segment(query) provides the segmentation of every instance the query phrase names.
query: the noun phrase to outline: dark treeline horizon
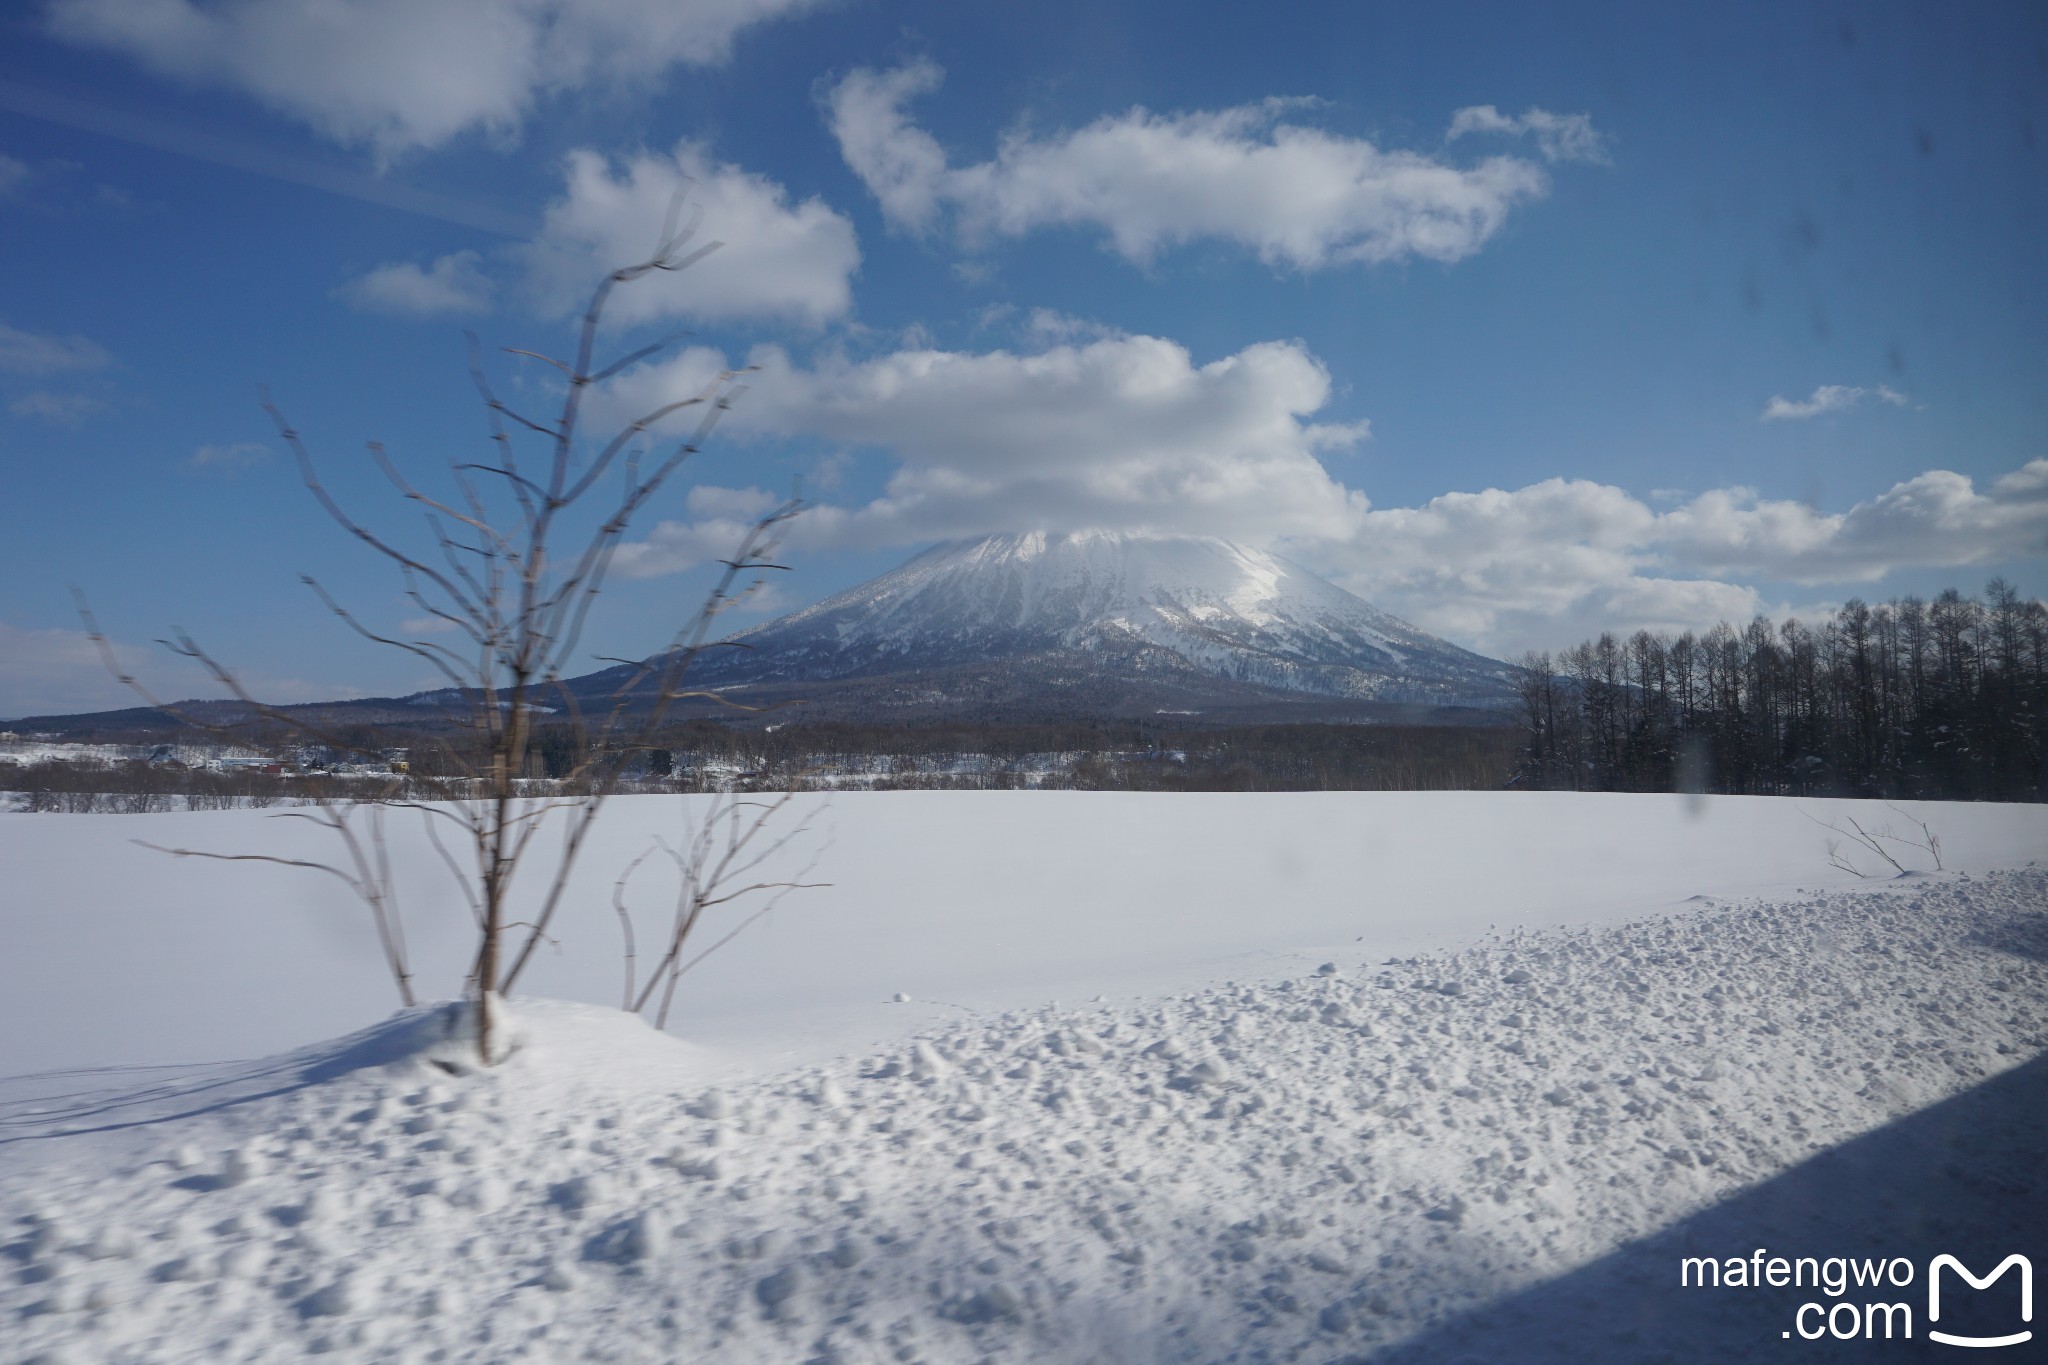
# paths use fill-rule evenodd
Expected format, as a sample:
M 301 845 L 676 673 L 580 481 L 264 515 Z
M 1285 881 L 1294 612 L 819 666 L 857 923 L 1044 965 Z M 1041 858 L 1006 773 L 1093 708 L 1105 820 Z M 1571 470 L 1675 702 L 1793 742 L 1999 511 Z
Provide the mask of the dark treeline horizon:
M 772 789 L 789 785 L 863 786 L 872 789 L 1344 790 L 1525 789 L 2024 801 L 2048 800 L 2048 608 L 1995 578 L 1981 600 L 1948 588 L 1930 600 L 1907 596 L 1874 605 L 1854 598 L 1819 622 L 1758 617 L 1740 627 L 1724 622 L 1705 632 L 1604 634 L 1557 653 L 1530 652 L 1517 661 L 1516 702 L 1495 724 L 1176 724 L 1162 718 L 1025 723 L 986 720 L 832 721 L 738 724 L 702 719 L 666 725 L 621 773 L 622 790 Z M 108 795 L 228 805 L 290 799 L 296 784 L 266 775 L 211 773 L 139 759 L 103 765 L 52 760 L 11 768 L 0 785 L 31 795 L 31 809 L 130 809 Z M 409 749 L 411 779 L 445 779 L 460 769 L 461 733 L 402 725 L 346 724 L 312 765 Z M 575 768 L 583 742 L 573 726 L 549 720 L 535 726 L 520 768 L 528 781 L 560 782 Z M 101 742 L 148 744 L 199 737 L 143 730 L 94 735 Z
M 1499 790 L 1513 775 L 1519 736 L 1508 724 L 1398 725 L 1283 724 L 1194 727 L 1133 720 L 1034 724 L 816 722 L 744 727 L 697 720 L 666 728 L 612 790 L 627 793 L 853 787 L 874 790 L 1005 790 L 1009 789 L 1174 791 Z M 361 726 L 347 728 L 338 747 L 302 751 L 303 773 L 217 772 L 164 757 L 97 762 L 51 758 L 0 767 L 0 790 L 21 793 L 34 811 L 125 812 L 269 805 L 310 795 L 313 782 L 346 797 L 418 796 L 416 780 L 444 783 L 460 769 L 440 741 L 396 728 Z M 577 764 L 579 739 L 572 726 L 538 725 L 522 767 L 532 795 L 553 792 Z M 406 749 L 405 771 L 346 777 L 331 763 Z
M 1530 652 L 1517 661 L 1522 747 L 1513 784 L 1538 789 L 2032 801 L 2048 796 L 2048 753 L 2043 750 L 2042 716 L 2048 711 L 2048 606 L 2022 598 L 2003 578 L 1991 581 L 1981 601 L 1949 588 L 1929 601 L 1908 595 L 1875 605 L 1853 598 L 1818 624 L 1757 617 L 1741 628 L 1724 622 L 1703 633 L 1601 635 L 1557 654 Z
M 696 721 L 671 733 L 666 746 L 651 753 L 647 779 L 689 791 L 726 781 L 717 766 L 742 765 L 751 781 L 766 790 L 819 773 L 864 774 L 875 789 L 1059 789 L 1151 791 L 1484 790 L 1505 786 L 1514 769 L 1517 734 L 1504 725 L 1377 725 L 1298 723 L 1196 727 L 1135 720 L 1035 724 L 919 723 L 910 724 L 800 723 L 763 730 Z M 955 768 L 948 761 L 972 756 L 978 762 Z

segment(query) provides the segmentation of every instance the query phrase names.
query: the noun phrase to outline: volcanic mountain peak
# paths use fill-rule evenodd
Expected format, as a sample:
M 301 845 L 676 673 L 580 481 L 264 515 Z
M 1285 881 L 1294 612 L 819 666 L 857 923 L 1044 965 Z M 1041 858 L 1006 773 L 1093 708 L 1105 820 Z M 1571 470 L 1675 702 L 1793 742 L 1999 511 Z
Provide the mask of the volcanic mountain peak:
M 1426 634 L 1279 555 L 1211 537 L 1087 531 L 1009 534 L 937 545 L 892 572 L 733 638 L 744 650 L 715 651 L 692 674 L 705 683 L 833 681 L 964 667 L 1081 670 L 1104 676 L 1201 677 L 1283 693 L 1430 704 L 1491 704 L 1504 696 L 1504 666 Z
M 1216 538 L 1099 531 L 1013 534 L 940 544 L 894 571 L 785 619 L 785 624 L 862 609 L 924 631 L 941 622 L 1069 638 L 1077 631 L 1119 624 L 1143 632 L 1149 617 L 1198 622 L 1226 619 L 1253 630 L 1308 616 L 1364 610 L 1398 631 L 1409 628 L 1280 557 Z

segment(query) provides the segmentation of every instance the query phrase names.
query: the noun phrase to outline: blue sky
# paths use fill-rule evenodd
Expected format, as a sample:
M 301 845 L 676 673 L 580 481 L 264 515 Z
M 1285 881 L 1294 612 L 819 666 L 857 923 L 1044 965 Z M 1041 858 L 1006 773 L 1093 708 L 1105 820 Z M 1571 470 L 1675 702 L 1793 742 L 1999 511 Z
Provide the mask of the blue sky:
M 1609 629 L 1672 629 L 2007 577 L 2034 596 L 2048 589 L 2048 173 L 2048 12 L 2037 6 L 956 4 L 738 0 L 413 0 L 54 0 L 5 12 L 0 68 L 0 716 L 120 704 L 72 614 L 69 584 L 84 588 L 127 659 L 181 625 L 277 699 L 407 691 L 433 683 L 413 662 L 352 641 L 297 582 L 310 571 L 376 626 L 401 631 L 418 609 L 313 506 L 255 396 L 265 384 L 307 437 L 339 497 L 382 526 L 410 525 L 362 452 L 373 437 L 422 478 L 481 447 L 462 339 L 558 351 L 580 291 L 653 241 L 673 187 L 689 176 L 713 256 L 619 300 L 620 344 L 687 331 L 673 355 L 623 374 L 595 406 L 612 418 L 691 388 L 720 363 L 762 366 L 716 444 L 636 527 L 588 640 L 593 655 L 656 649 L 749 508 L 800 483 L 811 502 L 765 612 L 816 600 L 947 536 L 1091 526 L 1224 535 L 1277 548 L 1424 627 L 1500 656 Z M 493 368 L 508 392 L 545 404 L 546 368 L 505 356 Z M 207 691 L 173 659 L 148 669 L 172 696 Z

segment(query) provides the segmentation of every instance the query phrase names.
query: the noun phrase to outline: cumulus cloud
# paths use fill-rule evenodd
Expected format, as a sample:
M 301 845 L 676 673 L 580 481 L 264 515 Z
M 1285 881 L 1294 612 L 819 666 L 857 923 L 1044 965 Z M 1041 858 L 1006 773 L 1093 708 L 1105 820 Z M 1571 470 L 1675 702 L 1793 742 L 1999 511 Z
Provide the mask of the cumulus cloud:
M 734 165 L 713 161 L 701 144 L 685 141 L 669 156 L 639 154 L 618 164 L 591 150 L 572 152 L 565 166 L 565 191 L 546 211 L 543 229 L 525 255 L 543 307 L 563 314 L 584 304 L 592 279 L 647 257 L 679 191 L 686 191 L 688 211 L 702 220 L 702 239 L 724 243 L 710 258 L 688 270 L 646 278 L 614 296 L 611 318 L 628 323 L 682 317 L 716 320 L 779 318 L 815 327 L 846 314 L 851 308 L 851 278 L 861 260 L 851 222 L 815 198 L 793 204 L 785 187 Z
M 823 506 L 806 514 L 795 533 L 807 544 L 879 546 L 1034 527 L 1123 526 L 1271 538 L 1294 530 L 1340 536 L 1364 502 L 1329 476 L 1317 452 L 1354 446 L 1368 435 L 1364 426 L 1309 421 L 1330 399 L 1330 378 L 1320 363 L 1297 343 L 1265 342 L 1202 364 L 1174 342 L 1150 336 L 1117 336 L 1023 352 L 918 349 L 800 368 L 772 348 L 756 353 L 755 391 L 730 416 L 735 435 L 797 436 L 885 452 L 895 465 L 881 496 L 861 506 Z M 764 495 L 748 492 L 729 505 L 693 503 L 691 519 L 664 523 L 619 557 L 622 570 L 640 576 L 673 571 L 727 550 Z M 650 408 L 669 397 L 697 392 L 725 358 L 700 348 L 622 377 L 605 401 L 615 413 Z
M 1319 421 L 1333 394 L 1324 366 L 1297 342 L 1266 342 L 1206 361 L 1162 337 L 1088 334 L 1068 318 L 1037 349 L 956 351 L 925 347 L 799 365 L 774 347 L 754 352 L 756 390 L 730 414 L 733 439 L 791 439 L 889 462 L 878 496 L 824 502 L 795 523 L 795 550 L 903 547 L 1003 531 L 1101 528 L 1215 535 L 1274 546 L 1416 624 L 1497 655 L 1562 644 L 1602 629 L 1681 630 L 1788 609 L 1764 587 L 1856 587 L 1908 568 L 1959 568 L 2048 556 L 2048 458 L 1981 485 L 1959 472 L 1928 470 L 1834 513 L 1732 487 L 1646 498 L 1610 484 L 1554 478 L 1520 488 L 1449 492 L 1414 507 L 1378 507 L 1330 472 L 1322 457 L 1364 441 L 1366 426 Z M 677 572 L 726 554 L 774 496 L 761 488 L 696 488 L 682 514 L 620 550 L 621 572 L 642 577 Z M 700 391 L 731 360 L 707 347 L 625 373 L 593 402 L 617 417 Z
M 1904 406 L 1908 401 L 1906 395 L 1883 385 L 1868 387 L 1836 385 L 1821 385 L 1816 388 L 1808 399 L 1797 401 L 1774 395 L 1761 414 L 1761 420 L 1803 420 L 1852 408 L 1871 400 L 1876 400 L 1895 406 Z
M 1344 537 L 1298 545 L 1296 553 L 1345 587 L 1433 631 L 1489 651 L 1507 650 L 1519 627 L 1540 623 L 1549 631 L 1637 583 L 1641 550 L 1654 516 L 1624 490 L 1588 482 L 1554 479 L 1520 489 L 1446 493 L 1419 507 L 1372 508 L 1357 519 Z
M 47 13 L 50 32 L 75 43 L 113 49 L 175 78 L 236 89 L 344 144 L 369 146 L 386 158 L 414 148 L 434 147 L 474 129 L 509 138 L 545 96 L 597 83 L 648 83 L 677 65 L 706 66 L 725 61 L 737 34 L 752 24 L 808 8 L 813 0 L 212 0 L 54 0 Z
M 826 99 L 830 125 L 848 165 L 875 195 L 890 223 L 918 232 L 931 227 L 951 175 L 946 155 L 936 139 L 911 123 L 903 107 L 913 98 L 937 90 L 943 79 L 942 69 L 930 61 L 918 61 L 889 72 L 856 69 L 830 89 Z
M 491 280 L 483 272 L 481 255 L 470 249 L 442 256 L 425 268 L 410 262 L 387 263 L 344 285 L 337 293 L 358 309 L 410 317 L 434 317 L 488 312 L 494 290 Z
M 0 322 L 0 373 L 37 376 L 97 370 L 110 365 L 112 357 L 104 348 L 81 336 L 73 335 L 66 337 L 31 332 Z
M 1672 557 L 1707 572 L 1737 572 L 1802 584 L 1872 582 L 1899 566 L 1953 567 L 2048 552 L 2048 460 L 2035 460 L 1980 492 L 1968 476 L 1945 470 L 1926 471 L 1838 514 L 1822 514 L 1802 503 L 1764 500 L 1749 489 L 1713 490 L 1659 518 L 1661 542 Z
M 1552 643 L 1600 629 L 1680 629 L 1745 618 L 1766 605 L 1754 584 L 1848 585 L 1874 583 L 1898 568 L 1956 568 L 2048 554 L 2048 460 L 2037 460 L 1979 490 L 1964 474 L 1930 470 L 1836 514 L 1824 514 L 1797 502 L 1767 500 L 1748 488 L 1709 490 L 1663 513 L 1613 485 L 1554 479 L 1519 489 L 1445 494 L 1417 508 L 1370 509 L 1346 540 L 1307 544 L 1303 554 L 1328 568 L 1347 587 L 1430 628 L 1498 651 Z
M 1559 114 L 1533 107 L 1517 117 L 1504 116 L 1493 104 L 1461 108 L 1454 115 L 1446 136 L 1448 142 L 1473 134 L 1532 136 L 1542 157 L 1548 162 L 1579 161 L 1602 163 L 1608 162 L 1604 138 L 1594 129 L 1588 114 Z
M 993 160 L 955 168 L 936 139 L 909 120 L 907 102 L 938 87 L 943 71 L 927 60 L 889 71 L 855 70 L 826 92 L 827 117 L 847 163 L 870 188 L 892 226 L 918 233 L 932 232 L 949 219 L 965 241 L 1018 236 L 1053 226 L 1105 231 L 1113 249 L 1134 263 L 1149 263 L 1161 250 L 1203 239 L 1227 240 L 1253 251 L 1267 265 L 1303 270 L 1421 258 L 1449 262 L 1471 255 L 1499 230 L 1513 207 L 1547 193 L 1548 175 L 1533 161 L 1499 154 L 1466 167 L 1332 133 L 1290 118 L 1311 101 L 1277 99 L 1215 111 L 1157 114 L 1139 107 L 1075 130 L 1041 137 L 1019 130 L 1004 137 Z M 1553 116 L 1539 110 L 1523 117 L 1556 122 L 1528 125 L 1548 158 L 1585 157 L 1598 143 L 1585 116 Z

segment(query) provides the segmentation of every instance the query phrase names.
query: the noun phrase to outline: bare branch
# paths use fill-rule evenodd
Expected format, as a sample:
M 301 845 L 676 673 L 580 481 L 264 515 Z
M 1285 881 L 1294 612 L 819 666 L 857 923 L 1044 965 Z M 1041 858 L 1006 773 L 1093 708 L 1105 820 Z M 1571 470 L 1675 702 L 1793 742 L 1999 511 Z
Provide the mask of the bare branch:
M 634 997 L 635 971 L 637 955 L 631 914 L 624 902 L 624 893 L 628 881 L 654 850 L 649 849 L 633 859 L 614 884 L 612 902 L 621 924 L 624 941 L 624 984 L 621 1009 L 631 1011 Z
M 422 574 L 456 602 L 465 602 L 464 595 L 434 570 L 387 543 L 349 516 L 332 497 L 318 477 L 317 470 L 300 436 L 270 399 L 266 390 L 262 396 L 262 406 L 271 417 L 298 464 L 302 482 L 332 519 L 352 536 L 400 566 Z
M 428 840 L 450 873 L 467 903 L 474 921 L 480 931 L 484 925 L 484 914 L 475 891 L 470 882 L 440 839 L 433 816 L 438 813 L 427 807 L 418 807 L 422 812 L 424 829 Z
M 321 584 L 309 575 L 301 575 L 301 581 L 314 591 L 331 613 L 364 639 L 409 653 L 428 662 L 459 688 L 464 681 L 452 651 L 429 642 L 411 642 L 384 636 L 367 628 L 329 595 Z
M 1887 802 L 1887 808 L 1911 822 L 1920 829 L 1922 837 L 1918 841 L 1888 833 L 1880 833 L 1874 836 L 1926 851 L 1933 859 L 1935 872 L 1945 870 L 1941 853 L 1940 839 L 1925 822 L 1898 807 L 1894 804 Z
M 1832 832 L 1850 840 L 1891 866 L 1896 874 L 1903 876 L 1907 870 L 1884 846 L 1883 840 L 1899 841 L 1885 829 L 1866 831 L 1853 816 L 1844 816 L 1850 828 L 1845 830 L 1835 823 L 1822 821 L 1802 810 L 1801 814 Z M 1860 877 L 1868 877 L 1839 852 L 1839 842 L 1830 840 L 1827 851 L 1831 864 Z
M 424 620 L 455 629 L 449 640 L 404 639 L 373 628 L 308 575 L 303 581 L 352 634 L 430 665 L 447 689 L 430 700 L 445 731 L 416 740 L 430 763 L 368 791 L 321 776 L 329 759 L 287 746 L 303 740 L 351 753 L 327 718 L 257 702 L 232 671 L 180 630 L 166 647 L 198 663 L 236 702 L 233 725 L 210 724 L 166 706 L 128 675 L 80 596 L 80 612 L 107 668 L 144 699 L 207 735 L 259 727 L 266 749 L 304 789 L 316 813 L 288 812 L 322 826 L 344 850 L 334 861 L 166 849 L 178 855 L 296 866 L 337 876 L 368 904 L 402 998 L 412 1000 L 407 953 L 383 823 L 385 809 L 419 809 L 426 838 L 459 887 L 479 937 L 465 986 L 477 1002 L 480 1058 L 494 1062 L 494 1002 L 511 991 L 551 930 L 604 803 L 680 701 L 700 699 L 745 712 L 762 710 L 683 682 L 722 614 L 783 566 L 774 554 L 800 504 L 793 499 L 757 520 L 722 569 L 698 612 L 680 626 L 663 653 L 625 668 L 623 685 L 591 707 L 563 678 L 629 526 L 708 439 L 743 388 L 744 370 L 720 371 L 699 393 L 664 403 L 593 440 L 581 431 L 587 393 L 669 347 L 675 337 L 631 348 L 601 366 L 593 361 L 613 291 L 651 273 L 687 270 L 721 245 L 714 241 L 692 248 L 700 217 L 680 191 L 670 204 L 654 254 L 598 280 L 581 318 L 570 360 L 515 347 L 503 353 L 549 365 L 566 383 L 551 418 L 528 417 L 501 400 L 485 371 L 480 343 L 469 337 L 469 373 L 484 410 L 490 457 L 446 462 L 448 495 L 414 484 L 381 443 L 369 443 L 369 456 L 400 499 L 418 505 L 432 546 L 417 553 L 347 512 L 325 483 L 306 443 L 266 392 L 261 399 L 316 503 L 339 528 L 394 566 Z M 780 836 L 768 825 L 787 804 L 717 801 L 686 848 L 663 847 L 685 883 L 658 966 L 642 981 L 627 884 L 652 851 L 633 861 L 613 889 L 626 947 L 625 1001 L 647 1005 L 658 982 L 664 1021 L 682 968 L 683 943 L 705 910 L 812 885 L 762 871 L 807 824 Z M 544 828 L 561 836 L 561 851 L 527 919 L 507 921 L 515 885 Z M 686 437 L 656 441 L 650 433 L 686 407 L 701 410 Z M 539 753 L 549 753 L 546 779 L 526 776 Z M 521 462 L 523 444 L 545 442 L 545 457 Z M 444 824 L 462 835 L 464 857 L 444 837 Z M 555 739 L 573 744 L 564 764 Z
M 686 333 L 677 333 L 657 340 L 613 361 L 591 376 L 591 383 L 600 383 L 616 375 L 639 361 L 666 349 Z
M 525 357 L 538 360 L 559 370 L 573 381 L 577 379 L 577 373 L 565 363 L 535 351 L 521 348 L 500 348 L 507 354 Z

